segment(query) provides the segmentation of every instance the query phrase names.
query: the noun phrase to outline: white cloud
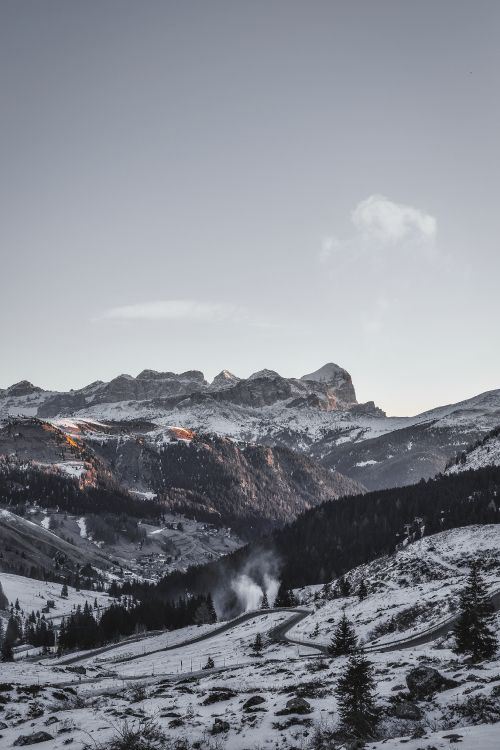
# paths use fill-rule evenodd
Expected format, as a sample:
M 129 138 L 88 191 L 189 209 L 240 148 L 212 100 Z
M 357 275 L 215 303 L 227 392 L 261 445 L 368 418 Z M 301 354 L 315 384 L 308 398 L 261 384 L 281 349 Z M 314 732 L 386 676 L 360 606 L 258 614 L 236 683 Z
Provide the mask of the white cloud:
M 392 244 L 408 240 L 414 240 L 425 243 L 433 243 L 437 230 L 437 222 L 433 216 L 409 205 L 396 203 L 381 195 L 372 195 L 359 203 L 351 213 L 351 219 L 356 229 L 365 239 L 378 241 L 383 243 Z
M 162 300 L 115 307 L 106 310 L 100 317 L 106 319 L 148 321 L 168 321 L 233 322 L 244 323 L 261 327 L 274 327 L 274 325 L 263 318 L 254 315 L 244 308 L 224 303 L 213 303 L 182 299 L 180 300 Z

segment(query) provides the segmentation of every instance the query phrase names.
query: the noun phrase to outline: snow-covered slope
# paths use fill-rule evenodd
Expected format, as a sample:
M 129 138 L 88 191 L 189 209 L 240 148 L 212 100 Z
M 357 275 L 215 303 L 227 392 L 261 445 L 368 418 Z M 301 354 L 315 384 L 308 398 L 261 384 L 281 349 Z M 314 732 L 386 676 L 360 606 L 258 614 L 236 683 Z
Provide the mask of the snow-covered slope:
M 106 652 L 72 654 L 57 658 L 32 659 L 2 664 L 2 740 L 9 748 L 23 735 L 44 731 L 50 735 L 43 747 L 63 748 L 69 739 L 75 747 L 107 741 L 125 726 L 136 728 L 141 720 L 153 722 L 167 735 L 163 746 L 225 750 L 315 749 L 339 746 L 328 741 L 328 733 L 338 728 L 339 714 L 335 690 L 346 663 L 345 657 L 331 658 L 314 651 L 314 644 L 327 643 L 343 611 L 355 622 L 357 633 L 364 639 L 386 644 L 404 635 L 425 631 L 438 619 L 448 616 L 473 556 L 481 558 L 488 584 L 493 590 L 500 582 L 500 526 L 460 528 L 425 538 L 390 556 L 352 571 L 347 578 L 357 587 L 362 577 L 368 588 L 368 598 L 323 599 L 321 587 L 309 587 L 299 592 L 307 602 L 304 620 L 286 635 L 304 640 L 305 644 L 272 641 L 269 632 L 292 616 L 289 612 L 258 612 L 219 631 L 220 624 L 193 626 L 169 633 L 142 634 L 107 648 Z M 371 651 L 368 656 L 373 666 L 375 700 L 380 711 L 376 735 L 367 744 L 373 750 L 404 748 L 442 750 L 458 742 L 463 750 L 497 750 L 500 721 L 500 659 L 497 655 L 477 665 L 452 653 L 449 642 L 442 638 L 406 648 L 393 642 L 390 651 Z M 415 668 L 437 669 L 449 682 L 443 690 L 423 699 L 408 692 L 407 679 Z M 252 643 L 259 632 L 263 637 L 263 654 L 253 656 Z M 210 656 L 215 660 L 215 669 L 202 669 Z
M 210 385 L 199 370 L 178 374 L 145 370 L 136 377 L 121 375 L 108 383 L 96 382 L 82 389 L 65 393 L 44 392 L 24 382 L 0 393 L 0 417 L 25 414 L 55 420 L 62 420 L 129 423 L 129 431 L 136 429 L 131 423 L 140 424 L 138 431 L 143 434 L 145 421 L 150 423 L 149 432 L 160 442 L 172 425 L 200 432 L 213 432 L 236 440 L 271 445 L 283 445 L 309 454 L 329 469 L 336 469 L 372 490 L 415 482 L 444 470 L 448 460 L 500 424 L 500 390 L 490 391 L 461 402 L 437 408 L 412 417 L 388 417 L 371 402 L 358 404 L 350 374 L 334 363 L 329 363 L 318 370 L 298 378 L 286 378 L 271 370 L 262 370 L 243 380 L 224 370 Z
M 493 465 L 500 466 L 500 428 L 497 428 L 480 441 L 459 455 L 454 463 L 448 467 L 446 473 L 450 474 L 454 474 L 469 470 L 478 469 Z
M 458 601 L 458 593 L 463 586 L 473 560 L 478 559 L 482 561 L 487 582 L 492 592 L 500 589 L 500 525 L 483 525 L 453 529 L 427 537 L 406 546 L 393 555 L 381 558 L 352 570 L 346 577 L 352 588 L 352 595 L 346 598 L 332 599 L 333 585 L 306 587 L 296 592 L 302 602 L 315 608 L 316 612 L 295 627 L 290 634 L 302 639 L 327 645 L 331 638 L 332 628 L 344 609 L 348 617 L 355 623 L 358 635 L 364 642 L 381 644 L 412 635 L 441 622 L 455 613 Z M 357 593 L 362 580 L 368 588 L 368 597 L 360 602 Z
M 61 596 L 62 588 L 61 584 L 34 579 L 13 574 L 0 572 L 0 580 L 3 590 L 9 601 L 9 605 L 14 605 L 18 600 L 21 611 L 28 615 L 32 612 L 42 611 L 48 600 L 54 601 L 54 607 L 50 609 L 50 613 L 46 615 L 46 619 L 58 623 L 62 617 L 69 615 L 79 604 L 82 608 L 86 601 L 92 606 L 96 600 L 99 607 L 107 607 L 110 601 L 108 593 L 84 590 L 77 590 L 68 584 L 66 597 Z

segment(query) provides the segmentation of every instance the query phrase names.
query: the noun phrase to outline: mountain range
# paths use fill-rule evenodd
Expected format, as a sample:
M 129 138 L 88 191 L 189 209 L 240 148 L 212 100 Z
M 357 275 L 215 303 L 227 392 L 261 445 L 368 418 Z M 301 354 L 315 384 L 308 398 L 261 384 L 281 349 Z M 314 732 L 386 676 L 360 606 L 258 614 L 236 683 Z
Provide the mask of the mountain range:
M 0 420 L 15 416 L 35 416 L 66 430 L 86 430 L 92 424 L 92 433 L 108 433 L 111 425 L 119 424 L 121 432 L 155 446 L 166 441 L 172 427 L 203 434 L 212 433 L 242 443 L 284 447 L 307 455 L 327 469 L 340 472 L 369 489 L 379 489 L 414 483 L 443 471 L 449 461 L 500 424 L 500 390 L 493 390 L 458 403 L 439 407 L 412 417 L 389 417 L 373 401 L 358 403 L 351 376 L 345 369 L 332 362 L 299 378 L 286 378 L 271 370 L 260 370 L 244 380 L 224 369 L 209 383 L 199 370 L 178 373 L 144 370 L 136 377 L 121 375 L 108 382 L 97 381 L 83 388 L 66 392 L 47 391 L 23 381 L 0 391 Z

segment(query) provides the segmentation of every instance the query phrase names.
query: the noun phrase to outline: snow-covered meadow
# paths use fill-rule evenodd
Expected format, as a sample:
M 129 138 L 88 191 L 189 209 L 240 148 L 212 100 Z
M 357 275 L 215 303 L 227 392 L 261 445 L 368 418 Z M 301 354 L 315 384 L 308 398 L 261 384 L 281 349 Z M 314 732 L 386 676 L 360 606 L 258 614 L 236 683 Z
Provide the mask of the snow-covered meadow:
M 480 556 L 485 567 L 488 585 L 493 590 L 499 583 L 500 531 L 496 525 L 453 530 L 418 541 L 394 554 L 351 572 L 348 577 L 355 589 L 362 577 L 368 588 L 368 596 L 360 602 L 357 596 L 322 600 L 322 586 L 309 587 L 298 592 L 308 613 L 285 637 L 304 641 L 311 646 L 271 641 L 269 631 L 294 616 L 289 612 L 257 612 L 244 622 L 194 626 L 171 632 L 138 635 L 102 650 L 2 664 L 0 747 L 10 747 L 19 736 L 45 730 L 52 738 L 39 747 L 62 748 L 70 738 L 75 750 L 108 739 L 127 721 L 132 726 L 143 720 L 154 720 L 172 740 L 187 740 L 185 747 L 212 750 L 272 750 L 309 749 L 316 731 L 328 732 L 339 721 L 334 689 L 346 663 L 345 657 L 329 658 L 314 648 L 314 644 L 327 644 L 344 607 L 359 636 L 367 641 L 374 628 L 388 623 L 395 614 L 405 629 L 380 635 L 380 644 L 423 632 L 453 612 L 452 602 L 463 584 L 472 556 Z M 500 717 L 500 657 L 475 666 L 451 652 L 449 640 L 438 638 L 417 646 L 368 653 L 374 668 L 376 700 L 381 709 L 380 738 L 366 745 L 374 750 L 444 748 L 457 741 L 468 750 L 496 750 Z M 416 700 L 408 694 L 407 677 L 416 666 L 434 669 L 453 683 L 425 700 Z M 26 607 L 39 596 L 35 581 L 17 589 Z M 263 636 L 264 651 L 255 657 L 252 647 L 257 632 Z M 423 608 L 410 623 L 400 613 L 417 605 Z M 71 591 L 66 604 L 71 607 L 83 593 Z M 303 712 L 297 712 L 288 701 L 301 698 Z M 401 706 L 409 705 L 415 717 L 401 716 Z M 214 660 L 214 669 L 203 670 L 209 656 Z M 10 599 L 15 582 L 11 580 L 5 586 Z

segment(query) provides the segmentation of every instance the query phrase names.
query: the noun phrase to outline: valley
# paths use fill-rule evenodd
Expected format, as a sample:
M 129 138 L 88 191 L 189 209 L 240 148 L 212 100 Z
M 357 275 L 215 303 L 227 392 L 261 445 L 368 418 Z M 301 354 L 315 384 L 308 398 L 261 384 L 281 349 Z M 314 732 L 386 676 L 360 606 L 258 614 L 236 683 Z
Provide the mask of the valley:
M 105 750 L 142 747 L 146 750 L 354 750 L 358 741 L 371 748 L 443 748 L 456 741 L 469 750 L 493 750 L 500 714 L 500 655 L 498 651 L 478 663 L 455 651 L 463 592 L 475 565 L 479 566 L 493 611 L 488 620 L 496 633 L 500 628 L 500 463 L 498 445 L 500 390 L 409 418 L 388 417 L 372 403 L 358 405 L 350 374 L 333 363 L 299 379 L 286 379 L 266 369 L 243 381 L 224 370 L 210 385 L 197 370 L 180 375 L 149 371 L 67 393 L 46 392 L 23 382 L 0 393 L 0 633 L 2 652 L 0 690 L 0 744 Z M 376 718 L 368 735 L 342 735 L 340 685 L 355 659 L 368 659 Z M 331 649 L 343 621 L 353 630 L 358 655 L 338 654 Z

